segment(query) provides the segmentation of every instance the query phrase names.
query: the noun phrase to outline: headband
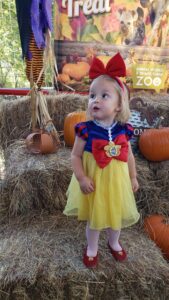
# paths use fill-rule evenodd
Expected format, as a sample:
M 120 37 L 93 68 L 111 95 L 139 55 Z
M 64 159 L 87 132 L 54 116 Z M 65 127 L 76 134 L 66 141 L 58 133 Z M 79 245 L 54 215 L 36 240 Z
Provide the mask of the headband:
M 122 82 L 118 77 L 125 77 L 126 75 L 126 67 L 123 59 L 119 52 L 117 54 L 110 59 L 105 67 L 102 61 L 94 56 L 89 72 L 89 77 L 90 79 L 94 79 L 102 75 L 107 75 L 116 80 L 117 82 L 124 91 L 124 88 Z

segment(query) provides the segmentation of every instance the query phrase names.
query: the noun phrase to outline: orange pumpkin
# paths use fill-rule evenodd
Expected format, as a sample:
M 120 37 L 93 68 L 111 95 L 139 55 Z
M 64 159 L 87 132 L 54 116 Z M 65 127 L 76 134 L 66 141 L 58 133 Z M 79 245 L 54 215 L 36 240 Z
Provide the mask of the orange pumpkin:
M 90 65 L 86 62 L 78 62 L 77 64 L 69 63 L 64 65 L 63 70 L 62 68 L 62 73 L 65 74 L 69 75 L 72 78 L 78 81 L 82 79 L 84 76 L 88 75 L 89 69 L 90 69 Z
M 75 64 L 71 63 L 68 63 L 64 65 L 62 70 L 62 74 L 66 74 L 70 76 L 71 78 L 74 73 L 74 70 Z
M 167 217 L 160 215 L 152 215 L 146 218 L 145 217 L 144 226 L 145 230 L 148 235 L 156 244 L 161 250 L 164 256 L 168 259 L 169 259 L 169 220 Z
M 141 152 L 145 158 L 151 161 L 159 161 L 168 160 L 169 158 L 169 128 L 163 128 L 157 129 L 153 128 L 155 129 L 148 129 L 143 132 L 140 136 L 139 141 L 139 148 Z
M 36 132 L 29 134 L 27 138 L 26 139 L 26 144 L 29 151 L 34 154 L 45 154 L 54 153 L 57 149 L 57 144 L 53 137 L 50 134 L 42 132 Z
M 77 62 L 77 66 L 80 67 L 85 74 L 86 76 L 88 74 L 90 67 L 90 66 L 87 62 L 81 61 L 79 62 Z
M 68 74 L 58 74 L 57 78 L 58 80 L 59 81 L 65 83 L 66 83 L 70 82 L 70 78 Z
M 86 121 L 86 111 L 76 111 L 78 112 L 73 112 L 68 114 L 65 118 L 64 125 L 64 139 L 67 146 L 73 146 L 75 138 L 75 130 L 74 128 L 77 123 Z

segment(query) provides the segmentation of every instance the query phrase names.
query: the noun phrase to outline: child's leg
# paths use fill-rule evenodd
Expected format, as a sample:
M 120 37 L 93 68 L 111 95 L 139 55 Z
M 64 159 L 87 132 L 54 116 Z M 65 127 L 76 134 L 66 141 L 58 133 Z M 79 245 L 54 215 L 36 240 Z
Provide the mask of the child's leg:
M 109 244 L 112 249 L 116 251 L 121 251 L 122 249 L 122 248 L 119 243 L 120 232 L 122 231 L 118 230 L 112 230 L 111 228 L 107 228 L 106 230 L 108 238 Z
M 89 223 L 87 223 L 86 230 L 86 234 L 88 246 L 87 247 L 87 256 L 90 257 L 95 257 L 97 255 L 98 247 L 98 243 L 100 231 L 91 229 L 89 227 Z

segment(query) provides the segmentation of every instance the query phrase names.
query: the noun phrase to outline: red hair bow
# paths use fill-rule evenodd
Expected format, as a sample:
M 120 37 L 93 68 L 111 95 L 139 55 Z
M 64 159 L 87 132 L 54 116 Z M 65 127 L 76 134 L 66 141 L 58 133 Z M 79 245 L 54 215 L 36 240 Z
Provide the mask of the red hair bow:
M 115 56 L 110 59 L 105 67 L 102 61 L 99 59 L 95 57 L 94 58 L 91 65 L 89 72 L 89 75 L 90 79 L 94 79 L 100 76 L 101 75 L 107 75 L 116 80 L 120 85 L 121 87 L 120 80 L 116 77 L 125 77 L 126 75 L 126 67 L 123 59 L 119 52 Z

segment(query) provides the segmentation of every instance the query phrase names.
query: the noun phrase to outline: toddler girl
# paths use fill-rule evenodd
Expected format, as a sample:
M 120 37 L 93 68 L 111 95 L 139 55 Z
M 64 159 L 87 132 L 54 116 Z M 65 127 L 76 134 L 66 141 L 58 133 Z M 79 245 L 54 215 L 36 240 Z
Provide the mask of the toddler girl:
M 74 173 L 71 180 L 67 193 L 68 199 L 64 212 L 67 216 L 72 215 L 76 215 L 79 220 L 87 220 L 86 233 L 87 243 L 82 260 L 87 267 L 95 267 L 98 261 L 98 243 L 100 230 L 106 229 L 108 238 L 108 247 L 113 257 L 118 261 L 122 261 L 126 259 L 127 255 L 119 240 L 121 228 L 127 227 L 137 222 L 139 218 L 139 214 L 137 210 L 133 192 L 136 192 L 139 186 L 136 176 L 135 160 L 131 148 L 129 140 L 131 139 L 133 131 L 132 127 L 126 123 L 129 119 L 130 113 L 128 101 L 128 93 L 126 87 L 119 78 L 126 75 L 126 70 L 124 61 L 118 52 L 109 62 L 105 68 L 103 64 L 99 59 L 94 58 L 90 69 L 89 76 L 93 80 L 90 87 L 88 109 L 92 120 L 79 123 L 75 126 L 76 137 L 71 156 L 71 159 Z

